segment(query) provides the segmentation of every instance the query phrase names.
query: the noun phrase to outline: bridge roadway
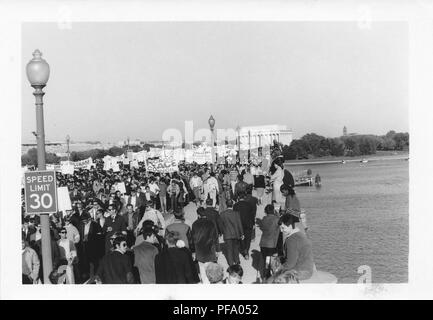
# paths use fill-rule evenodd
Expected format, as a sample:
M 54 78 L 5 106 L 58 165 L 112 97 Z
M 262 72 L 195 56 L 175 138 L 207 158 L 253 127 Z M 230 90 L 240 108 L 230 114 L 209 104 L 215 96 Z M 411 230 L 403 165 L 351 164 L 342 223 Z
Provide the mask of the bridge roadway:
M 258 271 L 259 265 L 261 262 L 260 249 L 259 245 L 260 239 L 262 232 L 256 225 L 255 229 L 256 233 L 255 239 L 251 242 L 250 253 L 250 257 L 247 261 L 240 254 L 240 263 L 242 267 L 244 272 L 243 279 L 243 283 L 257 283 L 257 279 L 259 275 Z M 190 202 L 185 208 L 185 223 L 191 226 L 193 222 L 197 220 L 197 215 L 196 211 L 197 207 L 194 203 Z M 271 194 L 264 194 L 263 201 L 264 204 L 257 206 L 257 213 L 256 217 L 261 218 L 265 215 L 264 208 L 266 204 L 270 203 Z M 220 252 L 218 258 L 218 263 L 223 266 L 224 270 L 227 270 L 228 266 L 225 256 Z M 170 214 L 164 217 L 168 225 L 174 218 L 172 214 Z M 253 191 L 253 195 L 255 195 L 255 191 Z

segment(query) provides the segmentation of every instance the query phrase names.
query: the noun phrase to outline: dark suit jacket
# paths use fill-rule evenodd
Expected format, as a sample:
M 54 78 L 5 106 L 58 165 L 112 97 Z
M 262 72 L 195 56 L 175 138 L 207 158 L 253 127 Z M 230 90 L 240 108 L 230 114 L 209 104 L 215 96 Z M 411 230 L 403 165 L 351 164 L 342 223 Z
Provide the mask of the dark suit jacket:
M 104 255 L 104 251 L 102 229 L 99 223 L 95 222 L 96 221 L 91 221 L 89 231 L 87 237 L 87 242 L 84 241 L 84 231 L 85 225 L 81 222 L 78 230 L 79 230 L 83 253 L 90 259 L 90 261 L 98 260 Z
M 165 249 L 155 257 L 155 266 L 156 284 L 182 284 L 197 283 L 197 270 L 193 266 L 193 262 L 191 256 L 187 253 L 188 249 L 184 248 L 181 249 L 176 247 Z
M 29 227 L 27 233 L 27 235 L 23 230 L 22 233 L 22 237 L 26 239 L 29 243 L 31 242 L 32 238 L 31 236 L 36 233 L 36 229 L 33 227 Z
M 240 218 L 242 222 L 242 225 L 244 229 L 248 229 L 252 228 L 255 224 L 255 214 L 256 208 L 252 208 L 254 207 L 248 202 L 244 200 L 241 200 L 234 205 L 233 210 L 238 211 L 240 215 Z
M 140 215 L 138 209 L 137 210 L 133 212 L 132 218 L 133 224 L 133 230 L 135 230 L 140 220 Z M 128 225 L 128 214 L 126 211 L 122 216 L 122 217 L 125 221 L 127 227 Z
M 192 235 L 194 244 L 194 248 L 196 253 L 196 259 L 201 262 L 209 262 L 217 260 L 216 255 L 216 251 L 219 251 L 219 243 L 218 234 L 217 230 L 213 221 L 206 217 L 202 217 L 195 221 L 192 225 Z
M 114 222 L 111 217 L 107 217 L 104 224 L 103 228 L 103 232 L 105 236 L 105 252 L 108 252 L 111 247 L 110 238 L 115 232 L 126 232 L 126 226 L 125 220 L 122 216 L 118 215 L 116 215 Z M 112 229 L 111 231 L 107 231 L 110 226 Z
M 247 188 L 248 184 L 247 183 L 243 181 L 240 181 L 235 184 L 234 199 L 237 200 L 239 196 L 240 193 L 246 193 Z
M 207 207 L 205 210 L 205 214 L 207 218 L 214 222 L 216 228 L 219 236 L 220 235 L 222 234 L 222 227 L 220 215 L 216 210 L 210 207 Z
M 224 240 L 227 240 L 240 239 L 243 234 L 244 236 L 244 233 L 240 216 L 239 212 L 235 211 L 232 209 L 227 209 L 221 213 L 222 232 L 223 234 Z
M 256 216 L 258 200 L 257 198 L 253 196 L 248 194 L 245 198 L 244 200 L 251 204 L 251 205 L 253 209 L 254 218 Z

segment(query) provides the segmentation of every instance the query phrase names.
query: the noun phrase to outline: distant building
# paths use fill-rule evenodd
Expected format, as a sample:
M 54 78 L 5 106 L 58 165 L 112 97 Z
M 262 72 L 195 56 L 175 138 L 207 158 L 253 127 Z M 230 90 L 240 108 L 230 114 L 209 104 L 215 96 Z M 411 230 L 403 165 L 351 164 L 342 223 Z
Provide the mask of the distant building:
M 124 147 L 129 145 L 130 146 L 140 146 L 144 143 L 141 140 L 137 139 L 133 140 L 128 140 L 120 141 L 116 144 L 120 147 Z
M 265 125 L 261 126 L 255 126 L 241 127 L 239 136 L 241 145 L 247 148 L 251 145 L 251 148 L 263 147 L 268 145 L 272 145 L 274 140 L 283 144 L 284 145 L 290 145 L 293 139 L 293 132 L 284 125 Z
M 344 126 L 343 131 L 343 136 L 347 136 L 347 130 L 346 126 Z

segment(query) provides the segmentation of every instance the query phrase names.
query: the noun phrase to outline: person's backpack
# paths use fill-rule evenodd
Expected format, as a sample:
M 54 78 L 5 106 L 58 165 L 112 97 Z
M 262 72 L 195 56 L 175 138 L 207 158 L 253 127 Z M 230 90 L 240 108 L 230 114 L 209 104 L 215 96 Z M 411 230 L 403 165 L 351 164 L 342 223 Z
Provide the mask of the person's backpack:
M 284 172 L 283 183 L 288 186 L 294 187 L 295 184 L 294 179 L 291 173 L 286 169 L 284 169 Z

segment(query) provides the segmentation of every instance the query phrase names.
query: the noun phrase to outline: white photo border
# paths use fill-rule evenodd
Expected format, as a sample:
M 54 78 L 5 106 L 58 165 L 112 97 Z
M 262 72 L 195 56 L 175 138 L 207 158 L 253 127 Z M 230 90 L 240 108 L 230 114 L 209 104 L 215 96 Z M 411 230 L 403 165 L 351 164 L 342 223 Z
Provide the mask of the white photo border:
M 367 4 L 359 4 L 354 1 L 295 1 L 286 3 L 281 1 L 214 1 L 99 1 L 79 2 L 25 1 L 19 2 L 7 1 L 0 4 L 0 63 L 1 69 L 0 86 L 2 90 L 0 156 L 0 299 L 120 299 L 213 299 L 236 300 L 261 299 L 406 299 L 433 298 L 433 256 L 430 251 L 433 240 L 433 216 L 429 199 L 430 182 L 433 170 L 432 153 L 429 149 L 433 136 L 431 121 L 433 117 L 433 5 L 429 0 L 409 1 L 371 1 Z M 358 23 L 381 21 L 407 21 L 409 28 L 409 109 L 410 133 L 409 242 L 409 284 L 372 284 L 298 285 L 294 286 L 270 285 L 245 284 L 240 286 L 208 285 L 120 285 L 31 286 L 21 286 L 20 239 L 19 226 L 21 222 L 20 209 L 21 101 L 22 79 L 25 75 L 21 54 L 21 23 L 30 22 L 48 22 L 124 21 L 351 21 Z

